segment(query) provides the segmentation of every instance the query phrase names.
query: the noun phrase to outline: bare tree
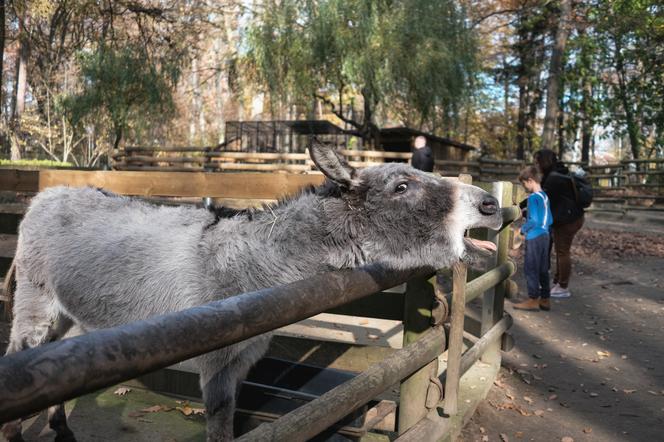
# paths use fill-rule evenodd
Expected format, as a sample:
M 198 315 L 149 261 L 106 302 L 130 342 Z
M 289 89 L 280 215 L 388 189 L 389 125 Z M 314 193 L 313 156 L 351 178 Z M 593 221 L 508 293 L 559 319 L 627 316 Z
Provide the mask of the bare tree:
M 556 139 L 559 108 L 559 93 L 560 89 L 564 54 L 567 41 L 572 13 L 572 7 L 571 0 L 560 0 L 560 14 L 550 61 L 549 75 L 547 83 L 547 92 L 546 111 L 541 146 L 543 148 L 552 149 Z

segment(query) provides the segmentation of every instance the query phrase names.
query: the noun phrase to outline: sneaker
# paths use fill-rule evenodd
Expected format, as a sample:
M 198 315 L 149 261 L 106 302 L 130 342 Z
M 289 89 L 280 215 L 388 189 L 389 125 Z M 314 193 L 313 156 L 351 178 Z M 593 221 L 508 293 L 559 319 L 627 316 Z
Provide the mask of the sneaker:
M 538 311 L 540 310 L 540 306 L 539 302 L 537 298 L 529 298 L 529 299 L 517 304 L 514 304 L 513 307 L 515 309 L 533 311 Z
M 568 288 L 563 288 L 556 284 L 551 290 L 550 295 L 551 297 L 560 298 L 567 298 L 571 296 L 571 293 Z

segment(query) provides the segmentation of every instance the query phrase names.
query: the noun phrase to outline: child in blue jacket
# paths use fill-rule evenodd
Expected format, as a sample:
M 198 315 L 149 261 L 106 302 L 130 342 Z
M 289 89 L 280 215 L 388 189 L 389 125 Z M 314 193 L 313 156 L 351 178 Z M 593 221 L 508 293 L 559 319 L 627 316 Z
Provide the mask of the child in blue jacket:
M 550 310 L 549 253 L 550 240 L 549 235 L 550 227 L 553 221 L 548 197 L 541 187 L 541 177 L 537 169 L 533 166 L 529 166 L 520 173 L 519 180 L 526 191 L 530 194 L 527 200 L 527 220 L 520 230 L 525 236 L 524 272 L 526 277 L 529 300 L 514 305 L 515 309 L 530 310 Z

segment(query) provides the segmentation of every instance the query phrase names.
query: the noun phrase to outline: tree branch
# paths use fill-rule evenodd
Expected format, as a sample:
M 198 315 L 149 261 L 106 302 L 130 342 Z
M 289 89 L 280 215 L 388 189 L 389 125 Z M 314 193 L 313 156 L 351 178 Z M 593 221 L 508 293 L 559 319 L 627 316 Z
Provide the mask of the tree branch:
M 313 93 L 314 97 L 320 100 L 331 108 L 332 113 L 343 121 L 349 124 L 358 130 L 362 130 L 362 125 L 355 121 L 344 116 L 341 112 L 337 110 L 335 104 L 329 99 L 321 95 Z

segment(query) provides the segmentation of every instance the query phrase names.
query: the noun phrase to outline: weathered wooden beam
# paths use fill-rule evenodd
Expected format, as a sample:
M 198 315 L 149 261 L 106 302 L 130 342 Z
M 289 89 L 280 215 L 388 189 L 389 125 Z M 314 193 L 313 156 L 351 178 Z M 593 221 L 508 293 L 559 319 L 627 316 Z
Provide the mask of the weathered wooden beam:
M 445 387 L 444 410 L 447 415 L 456 415 L 458 408 L 458 395 L 460 375 L 460 360 L 463 347 L 463 337 L 464 317 L 466 301 L 465 298 L 465 293 L 467 282 L 467 265 L 461 262 L 458 262 L 453 265 L 453 289 L 451 307 L 447 370 L 447 377 Z M 472 178 L 466 175 L 460 175 L 460 181 L 467 184 L 472 183 Z
M 347 157 L 362 157 L 366 158 L 393 159 L 398 159 L 409 160 L 412 156 L 412 152 L 396 152 L 374 151 L 347 150 L 345 149 L 340 151 L 341 154 Z
M 36 170 L 0 169 L 0 190 L 6 190 L 20 192 L 37 192 L 39 184 L 39 176 L 40 172 Z
M 423 419 L 399 437 L 396 441 L 401 442 L 415 442 L 444 440 L 449 436 L 452 429 L 452 422 L 454 418 L 445 411 L 446 416 L 440 416 L 440 404 L 438 409 L 434 409 L 428 414 L 427 418 Z M 507 315 L 499 321 L 481 338 L 469 349 L 466 351 L 461 359 L 460 368 L 461 375 L 465 374 L 483 355 L 484 353 L 494 345 L 499 344 L 501 338 L 506 330 L 510 328 L 513 322 L 511 316 Z M 448 370 L 441 375 L 441 379 L 450 376 L 448 363 Z
M 468 303 L 482 294 L 486 291 L 503 282 L 515 273 L 516 267 L 512 261 L 507 261 L 467 283 L 467 286 L 465 292 L 465 302 Z
M 161 163 L 159 162 L 168 163 L 202 163 L 206 161 L 208 157 L 202 156 L 185 157 L 167 156 L 142 156 L 132 155 L 126 159 L 127 164 L 136 163 Z
M 184 146 L 180 147 L 176 146 L 145 147 L 144 147 L 129 146 L 123 149 L 128 153 L 139 152 L 137 153 L 146 152 L 144 153 L 153 152 L 202 152 L 216 148 L 214 147 L 198 147 Z
M 455 263 L 453 267 L 453 286 L 454 286 L 452 298 L 447 369 L 447 377 L 445 385 L 444 412 L 448 415 L 456 415 L 458 408 L 458 400 L 459 382 L 461 375 L 460 369 L 461 355 L 463 347 L 463 329 L 465 306 L 465 291 L 467 275 L 467 265 L 460 263 Z
M 296 192 L 308 185 L 320 185 L 324 179 L 322 174 L 275 174 L 253 173 L 154 172 L 148 174 L 136 171 L 97 171 L 51 170 L 29 171 L 0 169 L 0 190 L 27 192 L 37 192 L 48 187 L 63 185 L 75 187 L 83 187 L 87 186 L 100 187 L 124 195 L 191 197 L 237 198 L 256 199 L 278 199 Z
M 83 335 L 0 357 L 0 424 L 73 398 L 173 364 L 180 361 L 229 345 L 306 318 L 331 308 L 397 285 L 419 274 L 415 271 L 391 271 L 375 264 L 358 269 L 326 273 L 286 285 L 243 294 L 189 309 Z
M 434 277 L 428 279 L 422 278 L 410 280 L 407 284 L 403 313 L 403 322 L 404 330 L 403 343 L 404 347 L 418 341 L 431 329 L 431 311 L 434 299 Z M 437 373 L 437 358 L 429 364 L 422 367 L 402 382 L 400 388 L 400 403 L 397 428 L 400 433 L 405 431 L 425 416 L 428 410 L 426 406 L 427 392 L 430 382 L 430 378 Z
M 384 391 L 428 362 L 435 359 L 445 346 L 445 340 L 442 326 L 430 329 L 417 340 L 378 363 L 351 380 L 333 389 L 314 400 L 285 415 L 275 422 L 262 425 L 236 440 L 241 442 L 258 441 L 306 441 L 329 427 L 351 412 L 359 408 Z
M 485 292 L 483 299 L 482 314 L 482 335 L 486 333 L 503 317 L 505 290 L 506 288 L 505 279 L 497 282 L 493 288 Z M 509 229 L 503 229 L 502 231 L 489 233 L 497 246 L 497 251 L 495 255 L 496 265 L 500 266 L 508 263 L 509 233 Z M 511 204 L 513 192 L 512 183 L 506 182 L 498 182 L 492 184 L 493 188 L 492 193 L 503 207 Z M 484 355 L 485 359 L 492 358 L 492 362 L 500 359 L 499 344 L 495 344 L 491 351 Z

